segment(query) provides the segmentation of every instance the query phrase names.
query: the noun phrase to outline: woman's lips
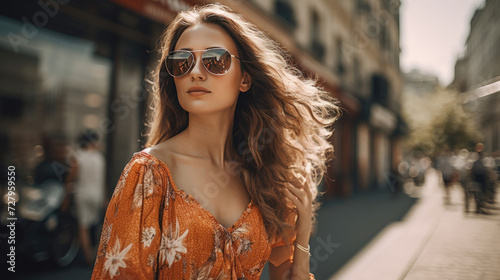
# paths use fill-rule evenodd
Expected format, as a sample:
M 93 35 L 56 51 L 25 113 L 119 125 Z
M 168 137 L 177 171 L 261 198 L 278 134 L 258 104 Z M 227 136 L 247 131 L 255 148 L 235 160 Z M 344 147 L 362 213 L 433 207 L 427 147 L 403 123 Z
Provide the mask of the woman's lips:
M 188 94 L 192 96 L 198 96 L 206 94 L 212 92 L 207 89 L 203 87 L 199 86 L 191 86 L 187 91 Z
M 206 94 L 210 93 L 209 92 L 203 91 L 192 91 L 187 93 L 192 96 L 198 96 Z

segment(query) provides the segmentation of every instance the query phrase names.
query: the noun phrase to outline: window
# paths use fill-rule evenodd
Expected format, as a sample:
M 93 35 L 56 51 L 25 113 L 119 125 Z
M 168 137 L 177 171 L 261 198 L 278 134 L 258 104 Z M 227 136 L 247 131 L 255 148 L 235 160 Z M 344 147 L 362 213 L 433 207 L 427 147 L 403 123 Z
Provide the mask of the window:
M 291 5 L 290 0 L 277 0 L 275 3 L 275 13 L 283 20 L 293 28 L 295 28 L 297 24 L 296 21 L 292 4 Z
M 389 39 L 388 38 L 388 34 L 386 28 L 387 27 L 383 24 L 381 24 L 380 27 L 380 36 L 379 38 L 380 42 L 380 46 L 381 50 L 386 50 L 384 49 L 388 48 L 388 44 L 387 44 Z
M 313 54 L 317 59 L 322 60 L 324 57 L 325 52 L 325 48 L 320 39 L 321 38 L 320 33 L 320 20 L 317 12 L 316 11 L 312 11 L 311 18 L 311 28 L 310 33 L 312 37 L 311 44 L 311 50 Z
M 345 72 L 345 65 L 343 59 L 342 43 L 341 39 L 337 39 L 336 46 L 337 44 L 336 50 L 337 48 L 336 55 L 336 68 L 337 72 L 341 77 Z
M 353 66 L 354 83 L 354 87 L 355 87 L 357 92 L 360 94 L 363 88 L 363 82 L 361 73 L 361 69 L 359 59 L 356 57 L 354 57 L 353 60 Z
M 389 84 L 387 79 L 384 75 L 378 74 L 374 74 L 372 77 L 372 93 L 373 101 L 378 103 L 386 107 L 388 107 L 389 103 Z
M 361 13 L 369 13 L 371 8 L 370 7 L 366 0 L 357 0 L 356 3 L 356 7 L 358 12 Z

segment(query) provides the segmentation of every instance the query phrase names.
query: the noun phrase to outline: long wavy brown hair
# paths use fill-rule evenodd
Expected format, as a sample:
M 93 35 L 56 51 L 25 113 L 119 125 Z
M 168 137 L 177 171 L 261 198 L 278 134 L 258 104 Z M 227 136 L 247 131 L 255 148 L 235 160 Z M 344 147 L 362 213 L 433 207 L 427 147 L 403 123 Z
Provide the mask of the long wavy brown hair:
M 291 57 L 255 26 L 227 7 L 219 4 L 209 4 L 201 6 L 195 6 L 188 10 L 178 13 L 161 36 L 158 47 L 161 54 L 161 59 L 151 79 L 152 93 L 151 113 L 147 124 L 148 128 L 146 147 L 158 144 L 178 134 L 188 127 L 188 114 L 179 104 L 173 78 L 168 74 L 164 61 L 169 52 L 173 51 L 176 44 L 182 33 L 191 26 L 203 23 L 215 24 L 224 29 L 233 39 L 240 55 L 242 71 L 246 71 L 252 78 L 251 88 L 246 93 L 240 93 L 236 106 L 232 136 L 233 146 L 238 155 L 242 170 L 240 177 L 251 198 L 260 209 L 268 236 L 290 237 L 293 231 L 293 225 L 289 218 L 294 206 L 284 195 L 284 186 L 297 177 L 298 173 L 306 176 L 314 196 L 317 197 L 317 187 L 326 171 L 325 163 L 333 157 L 333 147 L 328 140 L 332 132 L 332 125 L 339 115 L 339 110 L 335 99 L 328 93 L 316 85 L 317 79 L 307 78 L 293 65 Z M 315 213 L 319 205 L 315 200 L 313 207 Z M 314 214 L 312 224 L 316 219 Z

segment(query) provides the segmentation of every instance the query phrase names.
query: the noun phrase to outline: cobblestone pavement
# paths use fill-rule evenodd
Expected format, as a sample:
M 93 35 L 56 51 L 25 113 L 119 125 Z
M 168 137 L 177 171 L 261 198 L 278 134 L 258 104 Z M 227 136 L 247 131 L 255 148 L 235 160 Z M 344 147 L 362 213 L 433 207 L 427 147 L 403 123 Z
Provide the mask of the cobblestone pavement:
M 488 210 L 492 215 L 482 215 L 464 212 L 462 188 L 458 185 L 453 187 L 451 193 L 451 204 L 447 205 L 443 204 L 443 191 L 439 181 L 438 173 L 434 170 L 428 171 L 425 185 L 421 188 L 413 190 L 420 199 L 414 206 L 402 222 L 394 223 L 383 231 L 352 260 L 329 280 L 352 280 L 377 279 L 389 280 L 393 279 L 416 280 L 424 279 L 429 280 L 437 279 L 442 280 L 500 279 L 500 202 L 500 194 L 497 193 L 497 204 Z
M 489 215 L 468 214 L 463 211 L 462 195 L 458 190 L 454 190 L 452 198 L 452 205 L 443 209 L 441 220 L 428 242 L 407 274 L 405 280 L 431 279 L 470 280 L 478 279 L 485 280 L 500 280 L 500 210 L 498 210 L 500 203 L 495 204 L 494 209 L 488 209 Z M 500 195 L 496 201 L 500 201 Z

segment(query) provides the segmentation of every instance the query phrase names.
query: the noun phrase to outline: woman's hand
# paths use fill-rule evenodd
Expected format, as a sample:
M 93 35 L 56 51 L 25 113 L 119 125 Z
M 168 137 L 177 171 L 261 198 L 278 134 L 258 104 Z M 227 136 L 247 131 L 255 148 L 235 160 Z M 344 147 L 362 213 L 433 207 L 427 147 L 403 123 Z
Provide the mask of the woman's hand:
M 313 197 L 308 180 L 303 174 L 297 174 L 297 178 L 286 184 L 285 195 L 294 203 L 297 208 L 298 214 L 298 218 L 296 226 L 297 231 L 303 233 L 310 233 L 311 229 L 312 211 L 312 207 Z
M 309 175 L 307 172 L 302 174 L 297 174 L 293 180 L 286 185 L 284 193 L 296 206 L 298 214 L 296 225 L 296 230 L 295 247 L 292 264 L 288 271 L 283 274 L 286 279 L 309 279 L 311 275 L 309 272 L 310 270 L 309 261 L 310 253 L 301 248 L 309 248 L 309 243 L 313 210 L 312 204 L 313 200 L 313 195 L 310 186 L 312 180 L 308 180 Z M 283 276 L 278 279 L 284 279 Z

